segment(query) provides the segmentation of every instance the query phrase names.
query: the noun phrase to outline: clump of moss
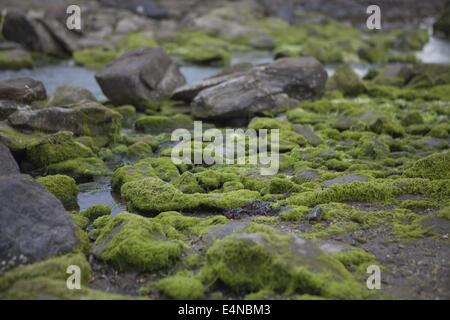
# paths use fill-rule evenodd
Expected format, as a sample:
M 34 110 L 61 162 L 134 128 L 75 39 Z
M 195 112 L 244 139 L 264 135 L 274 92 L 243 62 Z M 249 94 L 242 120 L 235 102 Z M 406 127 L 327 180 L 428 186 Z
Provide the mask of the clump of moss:
M 115 265 L 121 269 L 132 268 L 141 271 L 153 271 L 170 266 L 180 257 L 182 251 L 185 247 L 182 242 L 169 240 L 168 233 L 178 234 L 174 229 L 166 230 L 161 224 L 143 217 L 127 213 L 121 213 L 109 221 L 101 230 L 99 237 L 97 238 L 93 252 L 102 259 L 107 262 Z
M 143 142 L 138 142 L 128 147 L 127 157 L 133 159 L 138 159 L 153 156 L 153 152 L 152 149 L 147 143 Z
M 34 63 L 32 57 L 29 53 L 24 51 L 8 50 L 0 50 L 0 69 L 4 70 L 7 69 L 14 70 L 18 70 L 26 68 L 31 69 L 34 67 Z
M 114 191 L 120 191 L 123 185 L 128 182 L 135 181 L 150 177 L 157 177 L 157 174 L 151 164 L 148 160 L 143 160 L 131 166 L 124 166 L 119 168 L 114 172 L 111 181 L 111 185 Z
M 294 195 L 290 198 L 286 200 L 286 204 L 297 205 L 303 205 L 311 207 L 324 203 L 350 201 L 369 202 L 392 199 L 396 195 L 401 194 L 401 189 L 390 184 L 375 181 L 371 182 L 363 182 L 355 181 L 355 182 L 344 184 L 335 184 L 329 187 L 324 190 L 310 191 Z
M 65 207 L 69 207 L 77 203 L 77 197 L 79 191 L 74 179 L 70 177 L 63 175 L 54 175 L 38 178 L 37 181 L 41 184 L 54 195 L 58 198 Z
M 366 91 L 365 85 L 361 79 L 351 67 L 345 64 L 339 66 L 336 70 L 334 75 L 327 81 L 327 89 L 332 90 L 337 90 L 341 91 L 346 96 L 356 96 Z
M 311 209 L 305 206 L 294 206 L 294 207 L 280 213 L 280 216 L 283 221 L 296 222 L 304 221 L 306 220 Z
M 443 208 L 436 214 L 437 217 L 442 218 L 448 220 L 450 220 L 450 206 L 447 206 Z
M 193 127 L 193 121 L 189 116 L 181 114 L 176 115 L 171 117 L 157 115 L 147 116 L 140 118 L 136 121 L 135 128 L 140 131 L 147 132 L 163 131 L 167 130 L 171 130 L 175 128 L 181 128 L 179 127 L 189 128 Z
M 67 268 L 71 265 L 76 265 L 80 267 L 81 271 L 81 286 L 87 286 L 90 276 L 91 269 L 89 264 L 83 254 L 78 253 L 76 254 L 70 254 L 58 257 L 51 258 L 46 260 L 29 265 L 21 266 L 7 272 L 0 277 L 0 292 L 4 292 L 11 288 L 15 283 L 21 280 L 27 280 L 35 278 L 42 277 L 49 279 L 66 281 L 67 277 Z M 63 287 L 67 290 L 66 286 Z
M 105 164 L 101 159 L 92 157 L 90 158 L 78 158 L 72 159 L 49 165 L 47 168 L 47 172 L 50 174 L 63 174 L 69 176 L 73 178 L 77 181 L 88 181 L 92 180 L 96 177 L 106 175 L 109 171 Z
M 233 235 L 217 241 L 213 245 L 208 251 L 206 257 L 206 263 L 200 274 L 204 281 L 219 281 L 235 292 L 246 294 L 263 290 L 268 290 L 286 295 L 298 292 L 331 298 L 343 299 L 364 297 L 363 288 L 339 261 L 323 252 L 315 246 L 306 244 L 305 241 L 288 235 L 280 234 L 270 227 L 261 225 L 253 225 L 243 234 Z
M 175 275 L 173 276 L 167 277 L 159 281 L 155 286 L 157 290 L 161 291 L 163 295 L 171 299 L 180 300 L 198 300 L 204 298 L 204 287 L 201 281 L 191 276 L 179 275 Z
M 71 216 L 75 222 L 80 228 L 81 230 L 85 230 L 87 227 L 89 223 L 89 219 L 86 217 L 80 214 L 76 213 L 71 213 Z
M 73 58 L 75 62 L 79 65 L 84 66 L 88 68 L 96 70 L 104 68 L 108 63 L 116 59 L 120 56 L 120 52 L 114 50 L 94 49 L 81 49 L 83 50 L 78 50 L 73 53 Z
M 446 151 L 441 153 L 431 155 L 415 162 L 413 166 L 405 171 L 403 175 L 406 177 L 413 178 L 442 179 L 450 179 L 450 152 Z
M 82 215 L 92 221 L 102 216 L 108 216 L 111 214 L 111 210 L 108 206 L 104 205 L 95 205 L 90 207 L 81 213 Z
M 171 266 L 180 258 L 181 254 L 187 247 L 181 240 L 190 235 L 200 235 L 206 232 L 211 227 L 215 225 L 226 223 L 227 219 L 223 217 L 215 217 L 207 219 L 203 219 L 192 217 L 185 217 L 177 212 L 164 212 L 154 218 L 145 218 L 138 215 L 127 213 L 122 213 L 113 218 L 103 222 L 96 227 L 103 225 L 92 252 L 105 261 L 113 264 L 122 269 L 131 269 L 143 271 L 154 271 Z
M 71 159 L 82 157 L 93 157 L 94 155 L 91 149 L 82 144 L 75 141 L 71 132 L 60 132 L 49 137 L 40 143 L 27 149 L 27 159 L 38 167 L 45 167 L 51 164 L 57 163 Z

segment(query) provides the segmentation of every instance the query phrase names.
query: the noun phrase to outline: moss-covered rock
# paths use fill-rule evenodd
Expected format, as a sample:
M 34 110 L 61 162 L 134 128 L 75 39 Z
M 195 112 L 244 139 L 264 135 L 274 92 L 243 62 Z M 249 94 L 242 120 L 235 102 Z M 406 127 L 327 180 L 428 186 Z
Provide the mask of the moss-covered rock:
M 140 159 L 153 156 L 153 152 L 152 149 L 147 143 L 143 142 L 138 142 L 128 147 L 127 157 L 131 159 Z
M 90 148 L 82 144 L 75 141 L 71 132 L 60 132 L 51 136 L 50 136 L 40 143 L 27 149 L 27 160 L 29 161 L 39 168 L 48 166 L 49 165 L 80 157 L 85 158 L 93 157 L 95 155 Z
M 135 126 L 137 130 L 145 132 L 150 132 L 170 130 L 177 128 L 189 128 L 193 127 L 193 122 L 191 118 L 186 115 L 178 114 L 171 118 L 166 116 L 148 116 L 137 119 Z
M 72 159 L 49 165 L 47 168 L 47 172 L 53 175 L 57 174 L 61 174 L 69 176 L 73 178 L 78 182 L 86 181 L 90 181 L 99 176 L 107 175 L 109 171 L 105 164 L 101 159 L 93 157 L 88 158 L 78 158 Z
M 143 160 L 131 166 L 124 166 L 116 170 L 113 175 L 111 181 L 111 185 L 114 190 L 119 191 L 124 184 L 128 182 L 135 181 L 150 177 L 157 177 L 157 174 L 150 162 L 146 160 Z
M 204 281 L 220 281 L 233 291 L 241 294 L 269 290 L 287 295 L 295 293 L 305 293 L 329 298 L 342 299 L 357 299 L 365 297 L 367 293 L 362 285 L 358 283 L 340 262 L 324 252 L 318 247 L 306 240 L 293 236 L 281 234 L 269 227 L 258 225 L 253 225 L 248 228 L 244 234 L 235 234 L 216 241 L 208 251 L 206 257 L 206 264 L 200 274 Z
M 366 91 L 365 85 L 361 79 L 351 67 L 347 65 L 343 64 L 338 67 L 335 72 L 333 76 L 328 80 L 326 85 L 328 90 L 337 90 L 341 91 L 344 95 L 349 96 L 356 96 Z
M 412 167 L 405 170 L 404 175 L 405 177 L 414 178 L 439 179 L 450 179 L 450 151 L 439 153 L 426 157 L 415 162 Z
M 155 287 L 167 297 L 171 299 L 180 300 L 198 300 L 204 298 L 204 287 L 202 283 L 197 279 L 191 276 L 175 275 L 163 279 L 158 282 Z
M 108 220 L 101 229 L 100 235 L 96 241 L 93 253 L 103 260 L 116 266 L 122 269 L 132 269 L 142 271 L 157 271 L 171 266 L 180 258 L 181 254 L 187 247 L 182 241 L 186 236 L 193 235 L 200 235 L 206 232 L 211 227 L 215 225 L 226 223 L 226 218 L 221 219 L 216 217 L 205 219 L 190 217 L 185 217 L 177 212 L 165 212 L 154 218 L 146 218 L 136 215 L 128 213 L 122 213 L 113 218 Z
M 51 175 L 44 177 L 38 178 L 37 181 L 41 184 L 54 195 L 58 198 L 65 207 L 69 207 L 75 205 L 77 202 L 77 197 L 79 191 L 74 179 L 68 176 L 62 175 Z
M 94 205 L 85 210 L 86 211 L 81 212 L 81 215 L 87 218 L 92 221 L 100 217 L 104 216 L 108 216 L 111 214 L 111 210 L 108 206 L 104 205 Z
M 102 300 L 113 299 L 122 299 L 126 298 L 125 296 L 109 294 L 87 288 L 91 271 L 90 266 L 83 253 L 76 253 L 53 258 L 29 265 L 18 267 L 4 274 L 0 278 L 0 298 L 8 300 L 10 299 L 15 300 L 50 299 L 71 299 L 89 300 L 96 299 Z M 66 283 L 69 275 L 67 272 L 69 266 L 78 266 L 80 269 L 80 280 L 81 290 L 69 290 Z
M 34 68 L 34 63 L 32 57 L 30 53 L 20 48 L 16 48 L 6 49 L 0 48 L 0 69 L 5 70 L 5 69 L 18 70 L 26 68 Z

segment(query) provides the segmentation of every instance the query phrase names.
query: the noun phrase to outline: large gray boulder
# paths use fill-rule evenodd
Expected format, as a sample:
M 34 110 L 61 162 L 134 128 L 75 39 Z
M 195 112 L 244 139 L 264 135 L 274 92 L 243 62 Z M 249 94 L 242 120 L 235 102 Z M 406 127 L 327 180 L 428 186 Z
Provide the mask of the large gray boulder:
M 154 101 L 160 101 L 169 97 L 176 88 L 185 84 L 186 81 L 175 62 L 171 59 L 164 48 L 142 48 L 133 50 L 127 52 L 118 59 L 110 63 L 102 70 L 97 73 L 95 77 L 105 95 L 110 99 L 112 103 L 118 105 L 131 104 L 135 106 L 138 110 L 143 111 L 154 106 Z
M 64 208 L 59 200 L 42 186 L 28 175 L 9 175 L 0 177 L 0 273 L 19 264 L 35 262 L 53 256 L 70 252 L 78 245 L 79 241 L 75 233 L 76 224 Z
M 55 133 L 59 131 L 71 131 L 77 136 L 82 136 L 87 135 L 97 137 L 106 137 L 113 138 L 119 134 L 122 116 L 118 113 L 96 102 L 86 102 L 68 108 L 52 107 L 33 110 L 20 110 L 12 114 L 8 117 L 8 121 L 11 126 L 18 129 L 25 129 L 48 133 Z
M 29 78 L 13 78 L 15 79 L 0 80 L 0 100 L 4 100 L 13 101 L 24 103 L 30 103 L 37 100 L 45 100 L 47 97 L 45 88 L 42 82 Z
M 4 176 L 14 174 L 19 174 L 20 172 L 19 168 L 16 161 L 15 160 L 10 151 L 5 145 L 0 142 L 0 176 Z
M 204 119 L 219 119 L 242 118 L 268 110 L 274 110 L 292 103 L 292 100 L 308 100 L 317 99 L 322 95 L 327 77 L 327 73 L 321 64 L 314 57 L 290 58 L 281 59 L 267 65 L 255 67 L 246 72 L 241 72 L 212 79 L 180 88 L 174 92 L 173 98 L 182 99 L 186 102 L 191 102 L 193 115 L 197 118 Z
M 46 26 L 39 21 L 39 19 L 25 15 L 17 10 L 8 10 L 8 11 L 4 19 L 2 31 L 4 38 L 21 44 L 30 51 L 41 52 L 54 55 L 61 55 L 64 51 L 60 45 L 48 30 Z

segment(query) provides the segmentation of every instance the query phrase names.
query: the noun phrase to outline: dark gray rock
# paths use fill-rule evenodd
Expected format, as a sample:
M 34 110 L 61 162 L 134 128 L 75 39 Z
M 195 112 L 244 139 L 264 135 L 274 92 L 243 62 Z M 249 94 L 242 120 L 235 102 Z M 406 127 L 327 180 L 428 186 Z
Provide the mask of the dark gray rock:
M 118 59 L 109 64 L 95 75 L 96 79 L 105 95 L 110 99 L 112 103 L 118 105 L 131 104 L 135 106 L 138 110 L 143 111 L 150 107 L 149 101 L 160 101 L 171 96 L 173 91 L 186 83 L 184 76 L 180 73 L 179 69 L 175 62 L 170 58 L 164 48 L 144 48 L 132 50 L 127 52 Z
M 37 100 L 45 100 L 47 96 L 45 88 L 42 82 L 34 80 L 30 78 L 13 78 L 15 79 L 0 80 L 0 100 L 5 100 L 18 102 L 23 103 L 30 103 Z
M 246 73 L 238 75 L 218 84 L 205 89 L 198 93 L 192 103 L 193 115 L 201 119 L 219 119 L 242 118 L 268 110 L 275 110 L 290 103 L 290 99 L 302 100 L 309 99 L 315 99 L 321 96 L 327 79 L 327 73 L 321 64 L 314 58 L 305 57 L 303 58 L 292 58 L 280 59 L 268 65 L 255 67 Z
M 54 38 L 48 31 L 46 27 L 37 19 L 25 15 L 17 10 L 9 10 L 5 17 L 2 32 L 5 38 L 5 39 L 22 44 L 25 48 L 31 51 L 40 52 L 56 55 L 61 54 L 63 50 Z
M 84 101 L 97 101 L 94 95 L 88 90 L 83 88 L 64 84 L 59 86 L 56 90 L 54 94 L 49 100 L 48 105 L 57 107 L 61 107 L 70 105 L 78 103 Z
M 297 133 L 303 136 L 308 142 L 310 144 L 315 147 L 323 143 L 320 137 L 316 135 L 309 125 L 303 125 L 298 124 L 294 125 L 293 130 Z
M 8 101 L 4 100 L 5 101 L 0 101 L 0 121 L 6 120 L 10 115 L 17 111 L 22 110 L 30 110 L 32 109 L 28 106 L 21 103 L 16 102 L 12 101 Z
M 318 206 L 317 206 L 313 208 L 308 215 L 308 220 L 311 221 L 319 221 L 321 217 L 322 211 L 323 211 L 322 207 Z
M 19 174 L 20 170 L 16 162 L 9 149 L 5 145 L 0 142 L 0 176 L 3 176 L 15 174 Z
M 19 264 L 34 262 L 60 254 L 69 253 L 79 244 L 75 231 L 76 224 L 65 210 L 60 201 L 42 186 L 28 175 L 11 175 L 0 177 L 0 268 L 4 271 Z
M 19 129 L 26 129 L 49 133 L 53 133 L 64 130 L 73 132 L 77 136 L 81 136 L 86 135 L 88 130 L 89 135 L 97 137 L 102 136 L 111 137 L 120 130 L 121 115 L 98 103 L 94 102 L 87 102 L 67 108 L 52 107 L 35 110 L 24 110 L 15 112 L 8 117 L 8 121 L 12 127 Z
M 369 179 L 367 177 L 359 175 L 351 174 L 347 175 L 346 175 L 329 180 L 322 182 L 323 185 L 327 187 L 328 187 L 334 184 L 341 184 L 350 183 L 356 181 L 360 181 L 365 182 Z
M 318 172 L 313 170 L 305 170 L 298 174 L 297 173 L 297 177 L 304 180 L 311 180 L 320 179 L 322 176 L 323 175 Z

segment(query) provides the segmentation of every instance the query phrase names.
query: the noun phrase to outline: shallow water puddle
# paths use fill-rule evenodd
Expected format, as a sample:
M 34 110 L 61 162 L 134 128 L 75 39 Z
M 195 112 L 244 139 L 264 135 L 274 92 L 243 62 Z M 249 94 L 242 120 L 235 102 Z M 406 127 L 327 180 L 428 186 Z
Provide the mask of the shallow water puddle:
M 96 205 L 108 205 L 111 209 L 111 215 L 113 217 L 119 213 L 126 211 L 126 205 L 120 202 L 120 196 L 112 192 L 110 185 L 110 179 L 109 177 L 103 178 L 93 182 L 78 185 L 79 189 L 78 202 L 79 210 L 83 211 L 91 206 Z

